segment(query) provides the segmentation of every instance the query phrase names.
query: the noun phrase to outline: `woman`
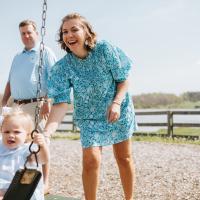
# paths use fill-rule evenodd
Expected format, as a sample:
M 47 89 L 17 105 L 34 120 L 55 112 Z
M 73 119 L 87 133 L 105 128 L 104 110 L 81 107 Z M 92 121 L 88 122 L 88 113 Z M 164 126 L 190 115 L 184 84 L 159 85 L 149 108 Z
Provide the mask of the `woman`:
M 113 145 L 113 150 L 119 169 L 122 184 L 126 200 L 133 200 L 134 170 L 131 152 L 131 137 L 136 127 L 135 120 L 135 116 L 131 97 L 128 93 L 128 76 L 132 63 L 130 59 L 125 55 L 121 49 L 113 46 L 105 41 L 97 41 L 95 33 L 87 20 L 78 14 L 74 13 L 68 15 L 63 18 L 59 31 L 59 41 L 61 48 L 68 52 L 64 57 L 55 64 L 50 73 L 48 84 L 49 97 L 54 99 L 54 103 L 45 130 L 45 134 L 49 135 L 54 132 L 66 113 L 67 103 L 71 103 L 70 98 L 70 92 L 73 88 L 74 100 L 74 118 L 77 125 L 80 129 L 80 133 L 83 153 L 83 170 L 82 175 L 84 192 L 86 200 L 95 200 L 99 179 L 99 171 L 100 167 L 102 146 L 109 145 Z

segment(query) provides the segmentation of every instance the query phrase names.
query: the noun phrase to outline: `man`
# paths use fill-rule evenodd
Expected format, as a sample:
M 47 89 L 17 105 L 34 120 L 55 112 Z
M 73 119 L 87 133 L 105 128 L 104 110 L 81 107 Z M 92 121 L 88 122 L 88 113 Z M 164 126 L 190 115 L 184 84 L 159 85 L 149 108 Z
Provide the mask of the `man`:
M 39 64 L 40 52 L 39 35 L 37 31 L 36 23 L 30 20 L 24 20 L 19 25 L 19 29 L 22 41 L 24 45 L 23 51 L 17 54 L 14 58 L 11 67 L 7 84 L 6 85 L 2 101 L 2 107 L 6 106 L 10 97 L 10 96 L 14 99 L 14 103 L 20 105 L 24 111 L 30 114 L 35 118 L 35 108 L 37 104 L 36 93 L 37 95 L 38 73 L 38 68 Z M 54 54 L 49 48 L 45 47 L 44 49 L 43 60 L 42 74 L 41 81 L 41 87 L 40 106 L 41 108 L 39 124 L 39 130 L 42 131 L 45 125 L 45 123 L 50 111 L 50 103 L 47 97 L 47 80 L 48 72 L 57 60 Z M 49 164 L 43 166 L 44 181 L 45 187 L 45 193 L 48 193 Z

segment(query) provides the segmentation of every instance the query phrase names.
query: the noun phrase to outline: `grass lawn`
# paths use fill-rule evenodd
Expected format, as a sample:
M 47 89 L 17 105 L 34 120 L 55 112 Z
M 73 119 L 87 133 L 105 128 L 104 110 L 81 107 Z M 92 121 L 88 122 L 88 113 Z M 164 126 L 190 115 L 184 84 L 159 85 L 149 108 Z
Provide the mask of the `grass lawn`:
M 137 141 L 150 142 L 158 142 L 178 144 L 193 144 L 200 145 L 200 140 L 189 140 L 185 138 L 173 138 L 175 139 L 166 137 L 150 136 L 134 136 L 133 139 L 133 141 Z
M 182 127 L 184 128 L 180 127 L 182 128 L 175 128 L 173 129 L 173 133 L 176 135 L 181 135 L 196 136 L 200 136 L 200 128 L 188 128 Z M 167 133 L 167 129 L 161 129 L 156 132 L 154 133 L 161 134 L 165 134 Z
M 148 136 L 142 136 L 138 135 L 133 137 L 133 141 L 137 141 L 156 142 L 172 143 L 181 144 L 195 144 L 200 145 L 200 141 L 199 139 L 193 140 L 191 140 L 183 138 L 172 138 L 156 136 L 151 136 L 151 134 L 164 135 L 166 134 L 166 129 L 160 129 L 159 131 L 155 132 L 148 132 Z M 52 135 L 52 139 L 62 139 L 79 140 L 80 138 L 80 133 L 78 132 L 74 133 L 70 132 L 65 131 L 67 132 L 56 132 L 56 133 Z M 174 134 L 179 135 L 187 135 L 192 136 L 190 135 L 200 136 L 200 128 L 175 128 L 174 130 Z M 139 132 L 138 134 L 140 134 Z M 141 134 L 143 134 L 142 132 Z

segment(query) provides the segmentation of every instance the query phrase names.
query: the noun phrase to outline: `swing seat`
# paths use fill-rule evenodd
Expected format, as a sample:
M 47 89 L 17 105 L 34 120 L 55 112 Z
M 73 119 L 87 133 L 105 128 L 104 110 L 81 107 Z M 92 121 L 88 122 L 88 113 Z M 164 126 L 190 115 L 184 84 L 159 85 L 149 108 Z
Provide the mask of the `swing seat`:
M 68 197 L 59 196 L 57 195 L 52 195 L 50 194 L 45 196 L 45 200 L 80 200 L 80 199 Z

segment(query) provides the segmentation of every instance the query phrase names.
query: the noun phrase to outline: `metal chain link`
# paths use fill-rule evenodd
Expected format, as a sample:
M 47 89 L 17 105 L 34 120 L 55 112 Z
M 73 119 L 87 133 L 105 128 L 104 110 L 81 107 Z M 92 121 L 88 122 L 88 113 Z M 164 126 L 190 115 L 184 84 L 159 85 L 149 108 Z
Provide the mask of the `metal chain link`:
M 39 122 L 40 114 L 40 101 L 42 85 L 41 84 L 42 71 L 43 67 L 43 62 L 44 46 L 44 37 L 46 33 L 46 26 L 45 28 L 46 22 L 47 5 L 47 0 L 45 0 L 43 1 L 42 18 L 41 35 L 40 50 L 39 61 L 38 72 L 38 76 L 37 91 L 36 93 L 37 103 L 35 111 L 35 129 L 37 130 Z
M 46 21 L 47 4 L 47 0 L 44 0 L 43 3 L 42 19 L 41 34 L 40 51 L 39 58 L 38 75 L 37 91 L 36 92 L 37 104 L 35 110 L 35 128 L 32 132 L 31 135 L 32 139 L 34 138 L 34 134 L 36 131 L 36 135 L 38 132 L 38 127 L 40 115 L 40 110 L 41 92 L 42 87 L 41 83 L 42 71 L 43 67 L 43 63 L 44 45 L 44 38 L 46 31 L 45 25 Z M 25 163 L 24 166 L 26 169 L 26 165 L 30 157 L 33 155 L 35 156 L 35 158 L 37 166 L 38 168 L 38 163 L 37 154 L 40 150 L 40 149 L 39 145 L 37 150 L 32 149 L 33 141 L 32 141 L 29 147 L 30 154 L 27 158 Z

